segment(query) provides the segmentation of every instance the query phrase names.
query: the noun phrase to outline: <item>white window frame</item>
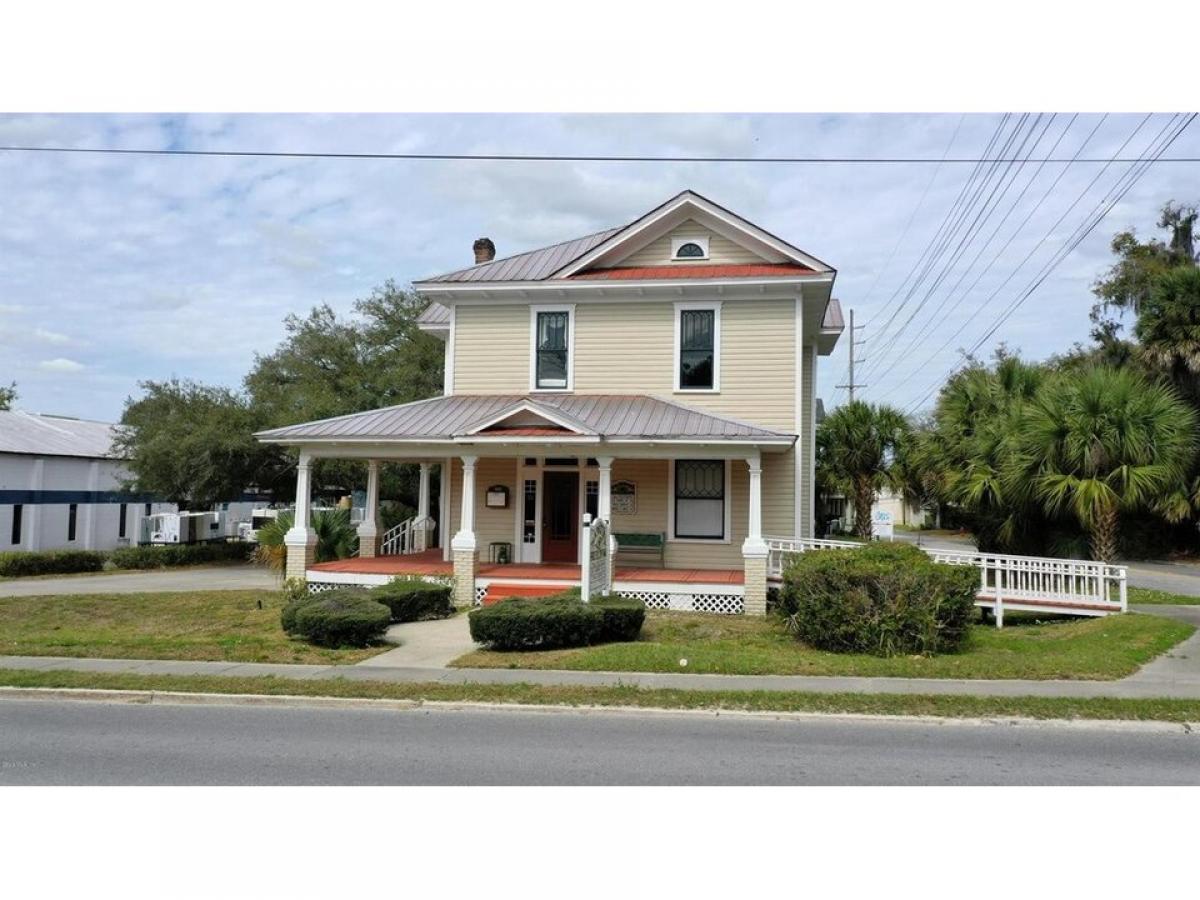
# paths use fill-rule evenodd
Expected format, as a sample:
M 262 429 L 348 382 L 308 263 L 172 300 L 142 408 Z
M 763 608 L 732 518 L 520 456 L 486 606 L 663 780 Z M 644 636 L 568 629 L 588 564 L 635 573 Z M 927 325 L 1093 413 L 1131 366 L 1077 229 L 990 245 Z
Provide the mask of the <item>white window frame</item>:
M 676 465 L 677 461 L 700 460 L 711 460 L 715 457 L 710 454 L 672 458 L 668 460 L 668 518 L 667 541 L 671 543 L 718 544 L 730 544 L 732 540 L 732 460 L 725 459 L 724 509 L 723 538 L 684 538 L 676 537 L 675 511 L 676 503 L 675 489 L 676 473 Z
M 721 315 L 722 301 L 679 301 L 674 304 L 674 350 L 672 358 L 673 372 L 673 391 L 678 394 L 718 394 L 721 389 Z M 714 311 L 714 355 L 713 386 L 709 388 L 683 388 L 680 383 L 681 333 L 681 312 L 694 310 Z
M 530 309 L 529 376 L 529 388 L 531 393 L 568 393 L 574 391 L 575 333 L 575 304 L 531 304 Z M 559 388 L 537 387 L 537 322 L 539 313 L 563 313 L 568 314 L 567 371 L 567 386 Z
M 708 235 L 698 237 L 673 237 L 671 243 L 671 260 L 678 261 L 686 262 L 708 260 L 710 259 L 710 248 Z M 698 244 L 703 251 L 703 256 L 699 257 L 679 257 L 679 250 L 682 246 L 690 243 Z

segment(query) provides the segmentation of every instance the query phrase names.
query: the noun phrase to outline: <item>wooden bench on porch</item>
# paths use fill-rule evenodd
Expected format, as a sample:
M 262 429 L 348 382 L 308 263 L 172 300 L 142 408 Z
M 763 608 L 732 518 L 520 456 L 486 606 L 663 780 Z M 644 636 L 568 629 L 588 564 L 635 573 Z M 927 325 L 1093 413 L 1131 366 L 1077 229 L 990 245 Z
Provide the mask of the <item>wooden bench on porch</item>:
M 665 533 L 628 533 L 612 532 L 617 544 L 617 554 L 627 556 L 656 557 L 660 567 L 665 566 Z

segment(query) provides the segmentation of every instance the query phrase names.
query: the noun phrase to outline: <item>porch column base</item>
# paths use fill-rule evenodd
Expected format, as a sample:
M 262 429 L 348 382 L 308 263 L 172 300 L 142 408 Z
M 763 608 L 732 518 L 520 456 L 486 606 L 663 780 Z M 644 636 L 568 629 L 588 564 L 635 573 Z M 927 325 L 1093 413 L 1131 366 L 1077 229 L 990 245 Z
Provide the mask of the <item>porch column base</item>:
M 767 572 L 768 554 L 765 542 L 761 542 L 761 548 L 748 540 L 743 547 L 744 571 L 744 611 L 746 615 L 765 616 L 767 604 Z
M 461 607 L 472 607 L 475 603 L 475 568 L 476 558 L 474 549 L 453 549 L 454 599 L 455 605 Z
M 298 578 L 302 580 L 306 579 L 307 569 L 316 562 L 317 535 L 314 530 L 293 528 L 286 533 L 284 541 L 286 552 L 285 575 L 286 579 Z
M 357 532 L 359 539 L 359 557 L 364 558 L 372 558 L 379 555 L 380 540 L 377 528 L 373 524 L 369 525 L 365 522 L 359 525 Z

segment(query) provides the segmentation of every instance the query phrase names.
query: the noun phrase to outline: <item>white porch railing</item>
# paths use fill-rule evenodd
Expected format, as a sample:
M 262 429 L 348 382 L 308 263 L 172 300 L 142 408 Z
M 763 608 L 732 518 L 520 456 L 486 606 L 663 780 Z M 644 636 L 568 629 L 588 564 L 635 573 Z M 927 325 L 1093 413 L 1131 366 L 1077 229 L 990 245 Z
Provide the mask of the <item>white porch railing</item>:
M 403 555 L 420 552 L 426 549 L 427 536 L 432 526 L 432 521 L 427 519 L 423 522 L 415 516 L 402 522 L 385 532 L 381 540 L 380 551 L 381 555 Z
M 952 565 L 971 565 L 980 569 L 980 585 L 976 601 L 979 606 L 992 609 L 998 626 L 1002 625 L 1004 608 L 1083 615 L 1101 615 L 1127 611 L 1127 571 L 1124 566 L 1092 561 L 1033 557 L 928 548 L 922 548 L 936 562 Z M 768 577 L 781 578 L 786 556 L 820 549 L 857 548 L 864 545 L 852 542 L 803 539 L 768 538 Z

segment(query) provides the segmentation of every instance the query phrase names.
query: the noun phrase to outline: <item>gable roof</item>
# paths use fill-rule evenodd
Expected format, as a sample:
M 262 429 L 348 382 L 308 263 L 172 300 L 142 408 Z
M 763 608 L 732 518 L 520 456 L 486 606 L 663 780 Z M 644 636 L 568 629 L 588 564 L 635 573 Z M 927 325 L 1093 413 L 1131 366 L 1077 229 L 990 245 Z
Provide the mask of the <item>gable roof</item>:
M 41 456 L 66 456 L 88 458 L 117 458 L 112 447 L 116 427 L 109 423 L 29 413 L 22 411 L 0 411 L 0 452 Z
M 423 284 L 472 283 L 541 282 L 579 278 L 661 278 L 788 277 L 835 274 L 832 267 L 723 207 L 690 190 L 684 190 L 667 201 L 627 224 L 547 247 L 491 261 L 416 282 L 418 288 Z M 617 263 L 622 255 L 688 218 L 694 218 L 759 249 L 764 254 L 763 265 L 749 268 L 767 268 L 765 273 L 731 271 L 712 274 L 682 274 L 690 270 L 731 268 L 724 266 L 669 266 L 671 274 L 633 275 L 599 275 L 582 271 L 599 262 Z M 777 267 L 790 266 L 789 272 Z
M 796 435 L 774 431 L 662 399 L 645 395 L 530 395 L 452 395 L 269 430 L 256 434 L 261 441 L 289 444 L 337 441 L 446 441 L 458 443 L 502 441 L 514 435 L 502 422 L 521 410 L 543 411 L 569 427 L 557 428 L 521 425 L 538 433 L 551 432 L 558 438 L 579 441 L 680 440 L 791 444 Z M 492 433 L 486 429 L 498 425 L 502 427 Z

